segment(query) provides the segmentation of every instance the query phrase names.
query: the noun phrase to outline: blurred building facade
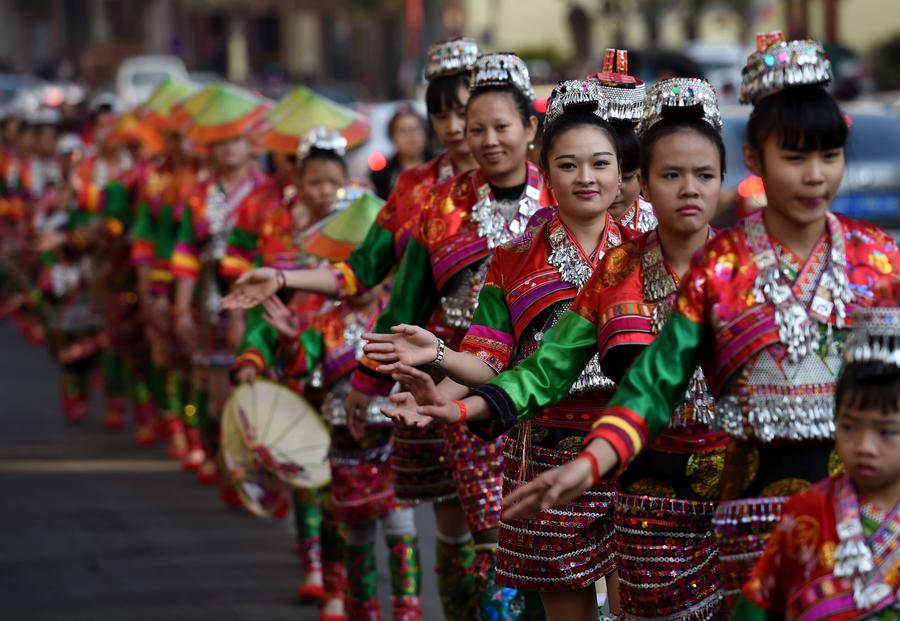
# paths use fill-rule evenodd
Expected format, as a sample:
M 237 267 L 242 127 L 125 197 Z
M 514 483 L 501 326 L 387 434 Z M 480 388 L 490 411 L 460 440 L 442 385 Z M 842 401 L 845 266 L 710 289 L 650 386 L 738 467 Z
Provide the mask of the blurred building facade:
M 458 34 L 473 36 L 488 50 L 513 50 L 533 60 L 538 79 L 556 78 L 550 68 L 567 72 L 591 69 L 605 46 L 680 48 L 688 40 L 750 44 L 757 30 L 781 29 L 790 35 L 841 41 L 861 54 L 900 30 L 899 0 L 1 0 L 0 5 L 0 60 L 14 70 L 57 74 L 75 73 L 96 88 L 110 84 L 120 59 L 135 54 L 163 53 L 180 55 L 191 70 L 219 75 L 240 83 L 305 82 L 320 86 L 337 99 L 395 98 L 412 94 L 421 71 L 422 52 L 432 40 Z

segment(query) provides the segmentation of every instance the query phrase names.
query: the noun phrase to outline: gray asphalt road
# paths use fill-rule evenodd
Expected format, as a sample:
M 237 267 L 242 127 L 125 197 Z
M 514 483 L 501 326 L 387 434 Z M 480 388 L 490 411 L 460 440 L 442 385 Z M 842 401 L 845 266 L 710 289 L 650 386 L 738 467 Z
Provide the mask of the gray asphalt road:
M 0 618 L 5 621 L 82 620 L 307 620 L 317 619 L 316 609 L 292 601 L 301 576 L 288 527 L 224 508 L 215 489 L 203 488 L 163 457 L 163 448 L 140 449 L 132 446 L 130 430 L 112 433 L 101 428 L 99 407 L 85 424 L 76 427 L 64 422 L 58 408 L 58 373 L 45 351 L 29 347 L 7 321 L 0 324 L 0 582 Z M 426 620 L 441 619 L 433 569 L 434 532 L 428 505 L 417 510 L 423 561 L 423 594 Z M 379 550 L 379 592 L 387 614 L 389 607 L 389 586 L 384 545 Z

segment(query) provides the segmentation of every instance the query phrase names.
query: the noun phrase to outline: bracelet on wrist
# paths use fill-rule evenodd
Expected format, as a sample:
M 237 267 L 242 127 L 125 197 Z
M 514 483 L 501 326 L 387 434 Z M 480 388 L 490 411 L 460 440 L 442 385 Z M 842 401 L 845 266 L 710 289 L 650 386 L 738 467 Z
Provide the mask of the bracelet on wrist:
M 460 412 L 460 417 L 457 423 L 461 425 L 465 424 L 467 417 L 467 409 L 463 401 L 458 400 L 454 400 L 453 403 L 459 408 Z
M 592 486 L 598 485 L 601 479 L 599 463 L 596 457 L 589 450 L 584 450 L 578 454 L 577 459 L 585 459 L 591 464 L 592 482 Z
M 429 363 L 431 366 L 438 367 L 440 366 L 444 358 L 445 354 L 445 345 L 442 339 L 438 338 L 437 341 L 437 349 L 435 358 Z
M 282 269 L 276 269 L 276 279 L 277 291 L 280 291 L 285 288 L 286 284 L 286 276 Z

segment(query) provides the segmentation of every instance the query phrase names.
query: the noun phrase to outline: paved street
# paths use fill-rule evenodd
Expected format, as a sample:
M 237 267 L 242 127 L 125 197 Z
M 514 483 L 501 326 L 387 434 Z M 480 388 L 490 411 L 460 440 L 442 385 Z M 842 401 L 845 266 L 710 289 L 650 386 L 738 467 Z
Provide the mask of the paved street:
M 262 520 L 224 508 L 215 489 L 203 488 L 163 457 L 163 448 L 139 449 L 132 445 L 130 431 L 111 433 L 102 429 L 99 410 L 80 428 L 65 423 L 57 408 L 58 375 L 45 350 L 29 347 L 9 322 L 0 323 L 0 580 L 0 618 L 5 621 L 80 620 L 313 620 L 317 618 L 316 609 L 292 601 L 300 576 L 288 526 Z M 433 569 L 434 535 L 429 523 L 430 507 L 418 509 L 423 558 L 425 620 L 441 619 Z M 385 550 L 381 548 L 379 589 L 386 607 L 390 599 Z

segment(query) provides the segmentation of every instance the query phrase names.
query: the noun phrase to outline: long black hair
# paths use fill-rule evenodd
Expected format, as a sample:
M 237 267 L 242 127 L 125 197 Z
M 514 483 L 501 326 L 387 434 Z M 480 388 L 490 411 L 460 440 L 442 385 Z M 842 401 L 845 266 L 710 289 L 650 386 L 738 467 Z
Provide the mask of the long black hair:
M 620 166 L 623 173 L 637 171 L 640 167 L 641 160 L 640 153 L 640 144 L 635 131 L 634 124 L 630 123 L 612 120 L 610 125 L 617 135 L 619 140 L 619 150 Z

